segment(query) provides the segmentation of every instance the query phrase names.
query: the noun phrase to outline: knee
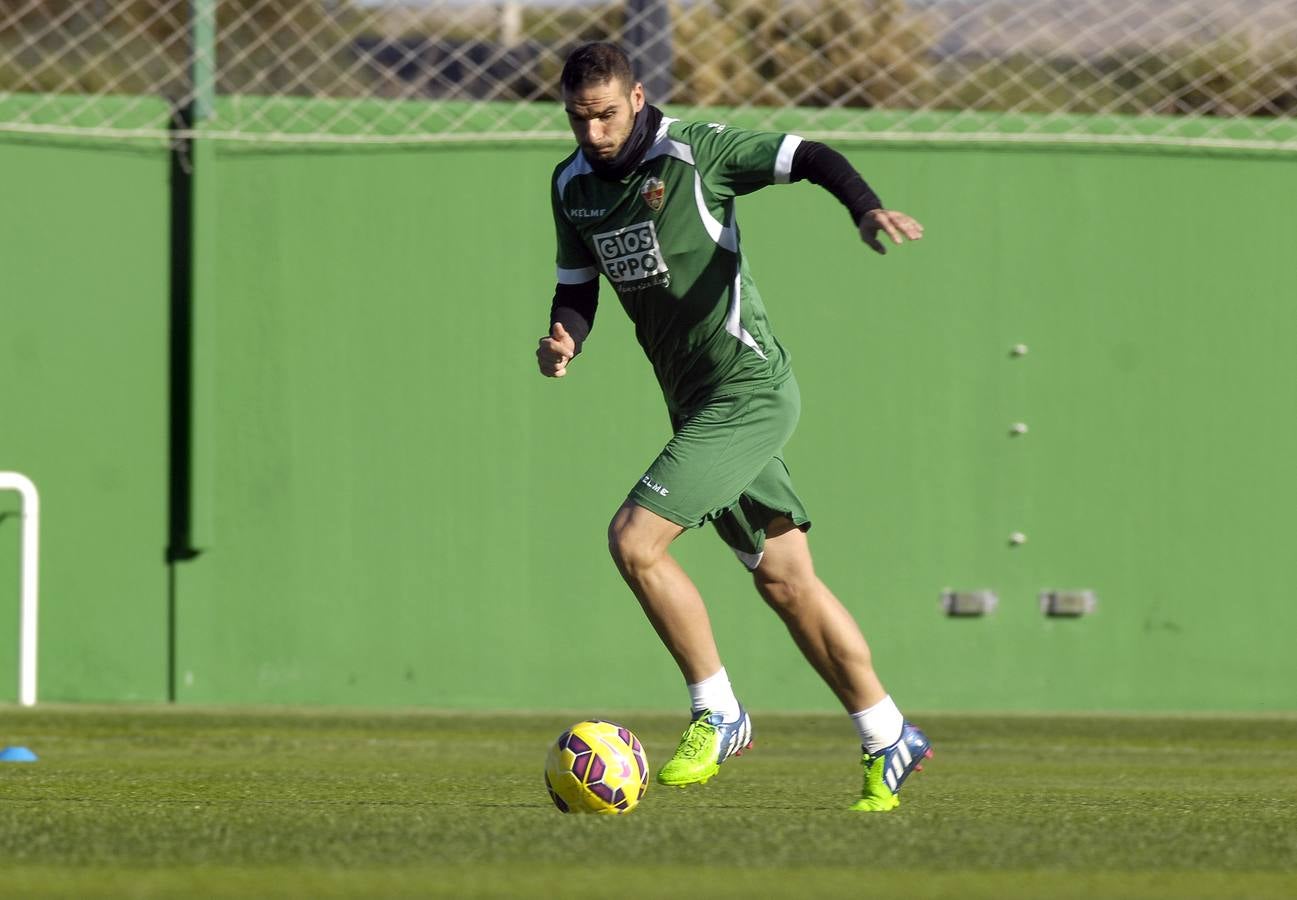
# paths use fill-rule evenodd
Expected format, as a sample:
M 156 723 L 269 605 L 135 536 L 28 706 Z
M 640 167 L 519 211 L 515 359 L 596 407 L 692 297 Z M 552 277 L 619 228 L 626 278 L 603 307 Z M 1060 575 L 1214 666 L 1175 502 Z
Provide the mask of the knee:
M 610 554 L 619 569 L 629 574 L 644 571 L 655 563 L 660 554 L 653 541 L 639 529 L 632 526 L 627 517 L 620 514 L 609 524 L 607 536 Z
M 769 606 L 782 616 L 794 615 L 804 604 L 811 592 L 811 585 L 807 579 L 793 575 L 787 576 L 774 576 L 758 573 L 757 578 L 758 591 Z

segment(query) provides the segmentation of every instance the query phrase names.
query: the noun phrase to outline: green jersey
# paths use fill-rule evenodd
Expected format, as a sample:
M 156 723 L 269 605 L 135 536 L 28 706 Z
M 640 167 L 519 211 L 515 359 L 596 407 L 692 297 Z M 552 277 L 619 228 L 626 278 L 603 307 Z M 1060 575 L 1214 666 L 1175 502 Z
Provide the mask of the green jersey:
M 673 417 L 683 417 L 710 399 L 740 394 L 780 384 L 790 375 L 789 357 L 772 333 L 741 247 L 734 198 L 765 186 L 788 181 L 794 153 L 802 138 L 792 135 L 746 131 L 715 123 L 689 123 L 663 118 L 655 140 L 636 169 L 619 181 L 606 180 L 595 175 L 579 148 L 554 170 L 552 199 L 557 235 L 557 280 L 563 284 L 584 284 L 602 273 L 615 290 L 652 365 Z

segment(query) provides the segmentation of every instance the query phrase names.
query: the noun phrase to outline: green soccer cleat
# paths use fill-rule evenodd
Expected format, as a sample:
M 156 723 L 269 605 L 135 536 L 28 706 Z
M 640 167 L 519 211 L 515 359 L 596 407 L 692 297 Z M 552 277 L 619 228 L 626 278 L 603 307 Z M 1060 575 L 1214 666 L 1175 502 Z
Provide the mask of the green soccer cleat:
M 740 705 L 740 717 L 732 723 L 724 723 L 718 715 L 705 710 L 696 713 L 683 735 L 673 757 L 659 771 L 657 779 L 660 784 L 681 787 L 696 783 L 704 784 L 718 772 L 721 763 L 751 747 L 752 729 L 750 718 Z
M 906 721 L 901 736 L 896 743 L 873 754 L 863 753 L 861 763 L 865 773 L 861 799 L 849 808 L 855 811 L 888 811 L 901 805 L 898 794 L 903 784 L 912 772 L 922 770 L 922 762 L 933 755 L 930 742 L 922 731 Z

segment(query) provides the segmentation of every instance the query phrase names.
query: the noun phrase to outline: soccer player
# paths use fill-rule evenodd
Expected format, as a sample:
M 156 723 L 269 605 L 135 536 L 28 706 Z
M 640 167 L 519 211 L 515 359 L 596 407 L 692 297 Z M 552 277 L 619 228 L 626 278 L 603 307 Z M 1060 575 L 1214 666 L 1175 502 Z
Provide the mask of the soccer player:
M 801 651 L 847 709 L 861 737 L 864 783 L 855 811 L 895 809 L 902 784 L 931 752 L 927 736 L 905 720 L 874 671 L 868 646 L 855 620 L 815 573 L 806 537 L 811 523 L 781 455 L 800 415 L 800 396 L 787 353 L 774 336 L 740 245 L 734 199 L 768 185 L 807 180 L 828 190 L 846 207 L 865 244 L 882 254 L 881 230 L 895 243 L 922 238 L 922 225 L 904 213 L 886 208 L 841 153 L 795 135 L 748 131 L 717 123 L 688 123 L 666 117 L 649 103 L 622 49 L 603 42 L 581 45 L 570 54 L 561 73 L 562 100 L 578 147 L 553 171 L 552 200 L 557 239 L 557 279 L 548 334 L 540 339 L 536 357 L 543 376 L 564 378 L 593 326 L 601 272 L 631 318 L 666 400 L 674 435 L 636 483 L 611 520 L 607 535 L 613 560 L 686 679 L 693 715 L 674 755 L 657 774 L 659 783 L 678 786 L 707 782 L 727 759 L 750 746 L 753 725 L 730 685 L 700 592 L 667 550 L 683 531 L 710 522 L 753 575 L 757 591 L 782 619 Z

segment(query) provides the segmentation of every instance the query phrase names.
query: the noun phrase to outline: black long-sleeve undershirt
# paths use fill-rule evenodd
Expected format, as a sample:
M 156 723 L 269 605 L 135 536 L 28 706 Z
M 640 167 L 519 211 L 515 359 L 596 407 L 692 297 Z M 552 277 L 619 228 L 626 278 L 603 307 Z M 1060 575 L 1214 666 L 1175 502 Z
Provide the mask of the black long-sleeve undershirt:
M 550 319 L 551 329 L 555 322 L 560 322 L 575 342 L 575 352 L 579 353 L 582 345 L 593 326 L 598 303 L 599 281 L 597 276 L 589 281 L 578 284 L 557 283 L 551 308 Z
M 807 180 L 826 189 L 846 207 L 854 224 L 858 226 L 862 217 L 869 212 L 883 207 L 881 200 L 844 156 L 829 146 L 818 142 L 803 140 L 794 153 L 790 173 L 790 182 Z
M 822 143 L 803 140 L 794 153 L 790 169 L 790 182 L 806 180 L 827 190 L 845 206 L 857 227 L 865 213 L 882 208 L 882 201 L 841 153 Z M 593 326 L 598 302 L 599 282 L 597 277 L 582 284 L 557 284 L 551 307 L 550 324 L 560 322 L 575 342 L 575 352 L 579 353 Z

